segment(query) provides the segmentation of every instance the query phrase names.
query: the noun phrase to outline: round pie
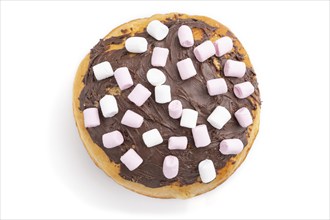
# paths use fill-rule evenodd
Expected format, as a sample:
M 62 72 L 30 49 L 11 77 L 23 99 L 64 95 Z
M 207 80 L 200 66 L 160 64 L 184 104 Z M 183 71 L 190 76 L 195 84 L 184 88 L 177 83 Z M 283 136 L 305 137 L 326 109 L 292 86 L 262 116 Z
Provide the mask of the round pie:
M 246 51 L 237 38 L 227 27 L 209 17 L 170 13 L 131 21 L 114 29 L 96 44 L 82 61 L 78 68 L 74 82 L 73 99 L 73 110 L 78 131 L 86 149 L 97 166 L 118 183 L 131 190 L 147 196 L 161 198 L 189 198 L 210 191 L 226 180 L 240 165 L 246 157 L 258 132 L 261 101 L 256 76 Z

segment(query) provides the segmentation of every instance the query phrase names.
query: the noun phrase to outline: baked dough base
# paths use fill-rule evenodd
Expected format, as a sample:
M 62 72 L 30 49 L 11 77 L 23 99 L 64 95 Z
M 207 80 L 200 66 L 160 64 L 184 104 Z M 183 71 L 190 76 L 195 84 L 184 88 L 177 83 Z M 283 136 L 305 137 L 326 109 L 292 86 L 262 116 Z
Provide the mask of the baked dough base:
M 170 185 L 157 188 L 153 188 L 147 187 L 141 184 L 124 179 L 119 175 L 120 171 L 120 165 L 110 161 L 105 152 L 97 145 L 93 141 L 84 125 L 83 113 L 79 109 L 79 96 L 83 88 L 84 88 L 83 79 L 87 71 L 89 63 L 89 53 L 82 61 L 79 66 L 74 80 L 73 99 L 73 106 L 74 116 L 79 133 L 86 149 L 96 165 L 103 170 L 106 174 L 114 179 L 119 184 L 133 191 L 150 197 L 163 198 L 175 198 L 186 199 L 210 191 L 225 181 L 228 177 L 232 175 L 245 159 L 255 139 L 259 129 L 260 117 L 260 105 L 256 101 L 251 98 L 250 99 L 253 103 L 257 105 L 257 108 L 251 112 L 253 117 L 253 124 L 248 127 L 247 139 L 248 143 L 245 147 L 242 152 L 228 160 L 226 166 L 218 170 L 216 179 L 207 184 L 200 182 L 196 182 L 190 185 L 180 186 L 176 181 Z M 130 34 L 141 32 L 147 26 L 150 21 L 155 20 L 165 21 L 166 18 L 177 19 L 177 18 L 184 19 L 192 18 L 200 20 L 214 27 L 218 28 L 210 39 L 213 41 L 226 33 L 228 28 L 214 20 L 204 16 L 190 16 L 183 14 L 172 13 L 168 14 L 156 14 L 149 18 L 137 19 L 124 24 L 111 31 L 104 39 L 114 36 L 121 36 L 122 34 L 121 29 L 127 29 Z M 248 67 L 252 67 L 250 61 L 246 52 L 238 40 L 234 41 L 240 53 L 244 55 L 244 61 Z M 194 38 L 197 39 L 201 36 L 201 32 L 197 29 L 193 29 Z M 124 43 L 117 45 L 112 45 L 109 50 L 124 48 Z M 219 65 L 215 60 L 214 63 L 219 70 Z

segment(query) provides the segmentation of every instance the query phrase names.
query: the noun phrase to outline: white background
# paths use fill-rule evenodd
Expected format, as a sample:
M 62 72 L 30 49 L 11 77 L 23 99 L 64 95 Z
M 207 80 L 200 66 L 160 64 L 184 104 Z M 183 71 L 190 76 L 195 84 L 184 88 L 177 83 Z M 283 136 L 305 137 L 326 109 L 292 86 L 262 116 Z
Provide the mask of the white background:
M 1 2 L 1 218 L 95 218 L 285 218 L 329 218 L 329 2 L 166 2 L 8 2 Z M 94 165 L 83 146 L 74 123 L 71 104 L 73 79 L 79 63 L 94 45 L 113 28 L 132 19 L 173 11 L 210 16 L 228 26 L 239 38 L 247 50 L 257 73 L 263 102 L 262 109 L 260 132 L 248 157 L 236 173 L 222 185 L 209 193 L 187 200 L 165 200 L 148 198 L 131 192 L 118 185 Z

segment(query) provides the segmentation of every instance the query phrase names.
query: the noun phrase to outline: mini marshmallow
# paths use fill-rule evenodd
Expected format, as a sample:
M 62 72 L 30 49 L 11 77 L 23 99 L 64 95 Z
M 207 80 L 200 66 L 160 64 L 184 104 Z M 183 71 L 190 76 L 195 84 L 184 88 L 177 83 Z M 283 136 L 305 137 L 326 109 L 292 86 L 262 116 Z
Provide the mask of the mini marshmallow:
M 121 162 L 131 171 L 135 170 L 137 168 L 142 164 L 143 160 L 136 152 L 134 149 L 129 149 L 125 154 L 120 157 Z
M 228 90 L 226 82 L 223 78 L 218 78 L 216 79 L 212 79 L 207 81 L 207 89 L 210 96 L 213 96 L 221 94 L 226 93 Z
M 234 85 L 234 93 L 238 98 L 242 99 L 246 98 L 252 94 L 253 94 L 254 90 L 254 86 L 248 81 L 249 82 L 245 82 L 238 84 Z
M 233 154 L 237 154 L 241 152 L 243 150 L 244 146 L 241 140 L 239 139 L 226 139 L 220 142 L 220 147 L 219 149 L 222 154 L 226 155 Z
M 240 126 L 245 127 L 247 127 L 253 123 L 253 121 L 250 111 L 245 107 L 243 107 L 241 108 L 234 113 L 235 116 L 237 120 L 240 125 Z
M 117 102 L 114 96 L 110 95 L 106 95 L 99 101 L 103 116 L 106 118 L 112 117 L 118 113 L 118 109 Z
M 152 36 L 154 38 L 159 41 L 163 40 L 168 34 L 169 30 L 169 28 L 158 20 L 152 20 L 148 25 L 146 31 L 147 29 L 148 34 Z
M 217 40 L 216 40 L 214 44 L 216 52 L 216 56 L 220 57 L 225 54 L 231 51 L 233 47 L 233 42 L 231 38 L 227 36 L 221 38 Z
M 186 25 L 182 25 L 178 30 L 178 36 L 180 44 L 183 47 L 190 47 L 194 45 L 194 40 L 192 31 L 190 27 Z
M 171 100 L 171 93 L 170 86 L 168 85 L 160 85 L 155 87 L 155 100 L 156 102 L 161 104 L 170 102 Z
M 192 128 L 192 132 L 195 145 L 197 148 L 204 147 L 208 146 L 211 142 L 211 140 L 208 131 L 207 126 L 204 124 L 200 125 L 199 125 L 194 128 Z
M 151 147 L 161 144 L 163 141 L 163 139 L 161 135 L 158 130 L 159 129 L 153 129 L 148 131 L 144 133 L 143 132 L 142 138 L 146 146 L 150 148 Z
M 202 161 L 201 161 L 198 166 L 200 176 L 203 183 L 208 183 L 212 181 L 216 178 L 216 171 L 212 160 L 206 159 Z
M 181 117 L 182 113 L 182 105 L 181 101 L 177 100 L 173 100 L 173 102 L 172 100 L 168 106 L 168 109 L 170 117 L 174 119 L 177 119 Z
M 153 50 L 153 51 L 151 59 L 151 64 L 154 66 L 160 67 L 164 67 L 166 64 L 167 58 L 169 53 L 169 49 L 166 48 L 156 47 Z
M 140 115 L 130 110 L 127 110 L 124 115 L 120 123 L 129 127 L 136 128 L 142 127 L 141 126 L 144 120 L 144 118 Z
M 194 54 L 196 58 L 199 62 L 203 62 L 214 55 L 216 51 L 215 50 L 214 44 L 209 40 L 206 41 L 199 45 L 194 49 Z
M 104 134 L 103 133 L 102 140 L 103 144 L 105 148 L 112 148 L 116 147 L 120 145 L 124 142 L 124 139 L 121 133 L 117 130 L 111 132 Z
M 148 70 L 147 75 L 147 79 L 150 84 L 154 86 L 158 86 L 163 84 L 164 82 L 165 84 L 166 78 L 166 77 L 164 73 L 160 70 L 155 68 L 150 68 L 152 69 Z
M 177 61 L 177 66 L 181 79 L 184 80 L 188 79 L 196 75 L 197 73 L 196 69 L 195 68 L 191 59 L 189 58 L 185 58 L 187 59 L 182 60 L 178 62 Z
M 168 143 L 168 149 L 173 150 L 185 150 L 187 148 L 188 140 L 186 136 L 173 136 L 169 138 Z
M 125 46 L 126 50 L 132 53 L 143 53 L 147 51 L 148 43 L 146 39 L 142 37 L 129 37 L 125 42 Z
M 98 108 L 88 108 L 83 111 L 84 120 L 84 124 L 86 128 L 99 126 L 100 125 L 100 121 L 99 117 Z
M 127 67 L 123 67 L 116 69 L 116 71 L 114 72 L 114 76 L 118 85 L 121 90 L 124 90 L 129 88 L 133 85 L 133 81 L 131 76 Z
M 110 77 L 114 75 L 113 70 L 111 65 L 108 61 L 104 61 L 92 67 L 93 69 L 94 75 L 95 77 L 98 81 Z
M 240 78 L 244 76 L 246 71 L 246 66 L 244 62 L 231 60 L 227 60 L 224 67 L 224 75 L 228 77 L 235 77 Z
M 208 122 L 214 127 L 218 129 L 222 129 L 223 126 L 231 119 L 231 115 L 229 111 L 224 107 L 220 106 L 217 106 L 209 116 L 207 119 Z
M 182 112 L 181 120 L 180 122 L 180 126 L 189 128 L 193 128 L 196 127 L 198 116 L 198 112 L 194 110 L 190 109 L 183 109 Z
M 166 156 L 163 163 L 163 172 L 164 176 L 168 179 L 171 179 L 177 176 L 179 169 L 179 161 L 177 157 L 170 155 L 168 156 Z
M 134 103 L 138 106 L 142 106 L 151 95 L 151 92 L 145 87 L 141 84 L 137 84 L 135 87 L 128 96 L 128 99 Z

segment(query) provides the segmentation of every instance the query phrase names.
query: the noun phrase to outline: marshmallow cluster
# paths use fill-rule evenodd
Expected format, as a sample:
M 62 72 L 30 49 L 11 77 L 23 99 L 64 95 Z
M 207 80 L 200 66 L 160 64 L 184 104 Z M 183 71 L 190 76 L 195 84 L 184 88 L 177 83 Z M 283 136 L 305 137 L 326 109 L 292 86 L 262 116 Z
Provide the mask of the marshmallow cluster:
M 171 93 L 171 86 L 163 84 L 166 82 L 166 75 L 159 68 L 165 67 L 169 54 L 169 49 L 155 46 L 152 50 L 151 60 L 150 61 L 152 66 L 158 68 L 151 68 L 146 74 L 146 79 L 154 88 L 155 102 L 161 104 L 169 103 L 167 107 L 169 116 L 173 119 L 180 119 L 180 126 L 191 130 L 195 147 L 198 148 L 206 147 L 211 144 L 211 138 L 208 131 L 208 124 L 203 124 L 197 125 L 198 115 L 198 111 L 184 107 L 180 100 L 172 100 Z M 99 81 L 114 76 L 120 90 L 125 90 L 131 88 L 134 84 L 131 74 L 127 67 L 119 67 L 114 72 L 111 65 L 108 61 L 104 61 L 95 65 L 92 67 L 95 78 Z M 225 36 L 218 39 L 213 43 L 209 40 L 203 42 L 194 48 L 193 52 L 196 59 L 200 62 L 204 62 L 213 56 L 220 57 L 232 51 L 233 47 L 233 40 L 229 37 Z M 224 106 L 217 106 L 207 118 L 207 122 L 216 129 L 222 129 L 231 118 L 230 112 Z M 243 78 L 246 72 L 246 65 L 244 62 L 228 59 L 223 68 L 223 73 L 225 77 L 230 77 Z M 104 118 L 114 117 L 119 111 L 117 102 L 115 96 L 111 95 L 106 95 L 99 100 L 100 109 Z M 152 93 L 143 84 L 137 84 L 129 93 L 127 98 L 136 105 L 140 107 L 148 100 Z M 208 183 L 212 181 L 216 178 L 216 170 L 212 160 L 206 159 L 198 163 L 198 169 L 202 183 Z M 241 140 L 233 138 L 234 139 L 224 139 L 219 144 L 219 150 L 222 155 L 238 154 L 243 150 L 244 146 Z M 176 64 L 179 75 L 182 80 L 187 80 L 198 74 L 191 58 L 188 57 L 177 62 Z M 173 179 L 179 174 L 179 158 L 173 155 L 169 155 L 164 158 L 163 165 L 163 175 L 168 179 Z M 148 42 L 144 37 L 132 37 L 126 38 L 125 45 L 126 50 L 131 53 L 145 53 L 148 49 Z M 157 20 L 153 20 L 148 25 L 146 29 L 149 35 L 158 41 L 164 40 L 169 32 L 169 28 L 161 22 Z M 144 161 L 133 148 L 130 149 L 120 157 L 120 161 L 131 171 L 137 169 Z M 207 91 L 210 96 L 214 96 L 221 95 L 228 92 L 228 87 L 225 78 L 210 79 L 206 83 Z M 140 114 L 128 109 L 124 114 L 121 120 L 121 124 L 131 128 L 139 129 L 143 124 L 144 118 Z M 114 148 L 124 143 L 124 137 L 120 131 L 115 130 L 102 135 L 102 143 L 105 148 Z M 178 30 L 178 39 L 181 46 L 185 48 L 193 47 L 195 42 L 192 30 L 188 25 L 182 25 Z M 92 128 L 100 125 L 99 109 L 95 107 L 87 108 L 83 111 L 84 121 L 85 128 Z M 162 144 L 164 141 L 160 132 L 156 129 L 152 129 L 142 133 L 142 139 L 145 145 L 149 148 Z M 254 122 L 250 112 L 245 106 L 235 111 L 234 115 L 239 125 L 245 128 L 249 126 Z M 236 97 L 240 99 L 248 98 L 254 91 L 254 87 L 250 82 L 246 82 L 235 84 L 233 90 Z M 188 146 L 188 138 L 185 136 L 172 136 L 168 138 L 168 149 L 175 152 L 175 150 L 185 150 Z

